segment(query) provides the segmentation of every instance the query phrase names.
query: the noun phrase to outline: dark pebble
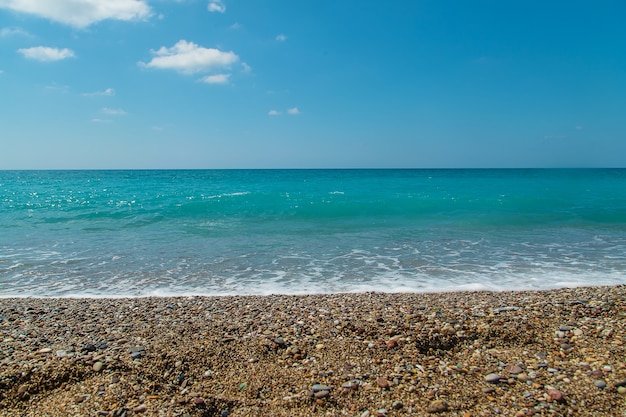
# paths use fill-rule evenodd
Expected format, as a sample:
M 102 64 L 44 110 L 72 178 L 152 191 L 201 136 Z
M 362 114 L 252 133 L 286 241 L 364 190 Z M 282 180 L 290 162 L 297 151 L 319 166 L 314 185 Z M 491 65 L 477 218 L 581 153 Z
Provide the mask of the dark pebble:
M 82 350 L 88 352 L 93 352 L 97 350 L 96 346 L 94 344 L 90 343 L 89 343 L 85 345 Z

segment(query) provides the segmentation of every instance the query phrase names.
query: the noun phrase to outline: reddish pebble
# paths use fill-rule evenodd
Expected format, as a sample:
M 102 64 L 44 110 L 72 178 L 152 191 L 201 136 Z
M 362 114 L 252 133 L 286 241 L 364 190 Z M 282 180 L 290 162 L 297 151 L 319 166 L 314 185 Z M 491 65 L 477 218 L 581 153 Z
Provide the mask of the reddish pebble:
M 378 377 L 376 381 L 379 387 L 384 388 L 388 388 L 390 385 L 389 381 L 386 378 L 382 377 Z
M 138 406 L 133 408 L 133 412 L 139 413 L 144 412 L 147 410 L 147 406 L 144 404 L 142 404 Z
M 386 342 L 387 349 L 388 348 L 393 348 L 397 346 L 398 346 L 398 340 L 396 339 L 390 339 L 390 340 Z
M 557 402 L 563 402 L 564 400 L 563 394 L 560 390 L 554 389 L 548 389 L 547 392 L 550 399 Z

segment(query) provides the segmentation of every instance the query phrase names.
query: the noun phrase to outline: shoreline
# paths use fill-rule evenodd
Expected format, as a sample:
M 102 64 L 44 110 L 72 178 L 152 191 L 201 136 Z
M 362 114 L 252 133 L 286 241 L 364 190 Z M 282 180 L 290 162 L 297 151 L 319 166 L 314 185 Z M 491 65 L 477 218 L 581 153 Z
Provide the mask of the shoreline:
M 626 412 L 626 285 L 528 291 L 401 293 L 352 293 L 301 295 L 195 296 L 119 298 L 1 298 L 0 306 L 0 416 L 76 415 L 233 416 L 309 416 L 313 415 L 386 416 L 415 415 L 484 416 L 568 415 L 621 416 Z

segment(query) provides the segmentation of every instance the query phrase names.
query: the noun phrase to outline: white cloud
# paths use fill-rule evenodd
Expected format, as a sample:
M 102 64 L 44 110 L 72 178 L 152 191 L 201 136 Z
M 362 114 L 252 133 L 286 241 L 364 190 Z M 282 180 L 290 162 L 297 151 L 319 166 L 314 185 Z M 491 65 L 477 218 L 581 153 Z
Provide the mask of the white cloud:
M 230 26 L 230 29 L 237 30 L 241 28 L 243 26 L 239 23 L 236 22 L 234 23 Z
M 3 70 L 0 70 L 0 75 L 1 75 L 5 72 Z
M 216 12 L 223 13 L 226 11 L 226 7 L 224 3 L 220 0 L 210 0 L 208 6 L 209 13 L 210 12 Z
M 119 116 L 125 115 L 128 113 L 127 112 L 121 109 L 117 109 L 105 107 L 101 110 L 102 115 L 103 114 Z
M 298 108 L 296 107 L 294 107 L 287 110 L 287 113 L 291 115 L 296 115 L 300 114 L 300 112 Z
M 103 91 L 98 91 L 90 93 L 84 93 L 81 95 L 89 97 L 100 96 L 114 96 L 115 94 L 115 92 L 113 88 L 108 88 Z
M 70 86 L 57 84 L 58 83 L 54 82 L 50 84 L 45 86 L 44 88 L 46 91 L 53 92 L 64 93 L 62 94 L 68 93 L 70 89 L 69 87 Z
M 95 123 L 110 123 L 113 121 L 109 119 L 107 119 L 94 118 L 90 120 Z
M 200 81 L 210 84 L 224 84 L 228 83 L 230 75 L 231 74 L 216 74 L 214 75 L 210 75 L 203 77 Z
M 175 70 L 185 74 L 189 74 L 206 71 L 216 68 L 226 68 L 240 59 L 234 52 L 226 52 L 211 48 L 204 48 L 192 42 L 188 42 L 184 40 L 180 40 L 171 48 L 162 47 L 156 51 L 151 51 L 155 56 L 150 62 L 146 63 L 140 62 L 139 65 L 150 68 L 169 69 Z
M 32 37 L 32 35 L 26 31 L 18 27 L 5 27 L 0 30 L 0 37 L 19 36 Z M 0 0 L 0 8 L 1 6 L 1 1 L 3 0 Z
M 268 113 L 269 116 L 277 116 L 281 114 L 281 112 L 271 109 Z
M 280 42 L 283 42 L 287 40 L 287 36 L 283 34 L 278 34 L 280 35 L 277 35 L 275 39 Z
M 251 66 L 244 62 L 242 62 L 242 72 L 245 73 L 250 73 L 252 70 Z
M 581 131 L 579 130 L 584 130 L 584 126 L 579 125 L 575 127 L 575 129 Z
M 22 54 L 25 58 L 32 59 L 45 62 L 50 61 L 55 61 L 62 60 L 68 58 L 74 57 L 75 55 L 73 51 L 69 49 L 65 48 L 61 49 L 40 46 L 35 47 L 18 49 L 18 52 Z
M 145 0 L 0 0 L 0 8 L 31 14 L 75 27 L 82 28 L 103 20 L 110 19 L 127 21 L 147 19 L 151 14 L 151 10 Z

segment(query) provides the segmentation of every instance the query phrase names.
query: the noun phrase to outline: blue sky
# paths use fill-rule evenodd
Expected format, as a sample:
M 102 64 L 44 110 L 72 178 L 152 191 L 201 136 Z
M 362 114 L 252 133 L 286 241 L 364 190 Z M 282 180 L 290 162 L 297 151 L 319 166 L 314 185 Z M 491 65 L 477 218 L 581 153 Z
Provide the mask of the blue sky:
M 597 166 L 626 167 L 626 4 L 622 1 L 407 1 L 147 0 L 0 0 L 0 169 L 133 168 L 331 168 L 544 167 Z

